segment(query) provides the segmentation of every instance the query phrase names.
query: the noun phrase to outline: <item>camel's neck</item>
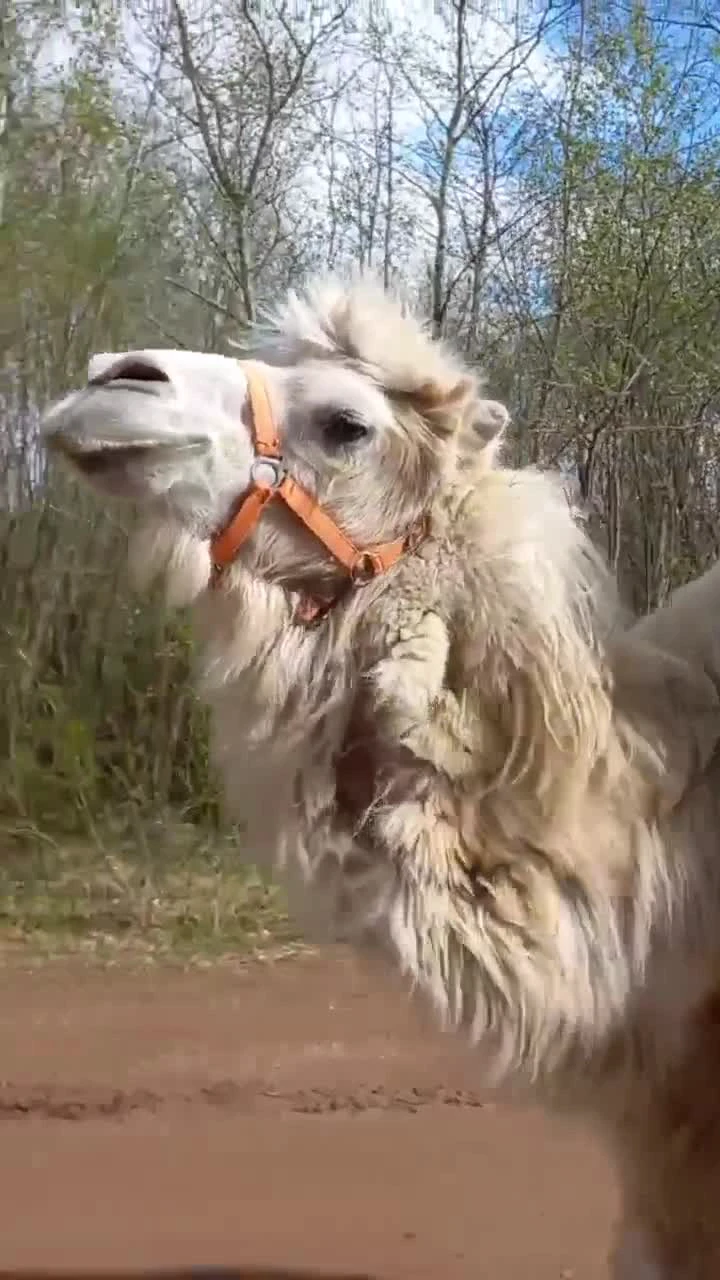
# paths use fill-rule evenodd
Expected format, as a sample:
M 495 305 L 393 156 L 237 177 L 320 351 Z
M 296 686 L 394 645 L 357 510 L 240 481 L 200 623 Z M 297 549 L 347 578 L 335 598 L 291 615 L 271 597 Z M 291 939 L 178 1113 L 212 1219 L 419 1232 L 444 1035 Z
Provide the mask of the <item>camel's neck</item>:
M 233 566 L 222 589 L 205 593 L 197 607 L 203 690 L 211 695 L 243 690 L 244 725 L 251 731 L 250 716 L 257 722 L 247 743 L 295 746 L 312 722 L 347 697 L 354 683 L 387 654 L 416 618 L 431 609 L 446 623 L 453 646 L 464 654 L 460 681 L 485 678 L 489 667 L 507 687 L 513 680 L 554 679 L 555 695 L 570 706 L 576 681 L 587 681 L 599 630 L 607 627 L 607 579 L 557 485 L 540 475 L 499 471 L 487 473 L 444 494 L 438 504 L 433 535 L 418 556 L 409 556 L 389 576 L 343 600 L 320 625 L 309 629 L 294 622 L 292 596 L 284 588 L 253 577 L 240 566 Z
M 215 709 L 231 703 L 235 710 L 236 733 L 243 736 L 246 750 L 269 751 L 275 756 L 302 752 L 304 741 L 321 716 L 335 714 L 350 683 L 354 666 L 349 622 L 344 625 L 348 634 L 338 634 L 343 625 L 340 619 L 325 620 L 311 629 L 293 621 L 293 599 L 284 589 L 251 577 L 239 568 L 232 569 L 225 588 L 207 593 L 197 607 L 197 623 L 200 642 L 201 691 Z

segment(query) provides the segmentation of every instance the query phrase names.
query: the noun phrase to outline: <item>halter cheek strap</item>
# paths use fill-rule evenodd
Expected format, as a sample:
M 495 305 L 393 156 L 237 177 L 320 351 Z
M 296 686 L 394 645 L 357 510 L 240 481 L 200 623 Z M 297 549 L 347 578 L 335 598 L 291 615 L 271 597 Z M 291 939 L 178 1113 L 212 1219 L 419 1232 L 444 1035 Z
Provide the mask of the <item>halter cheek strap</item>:
M 264 511 L 270 502 L 279 500 L 295 515 L 347 572 L 350 584 L 359 585 L 369 581 L 390 569 L 402 556 L 415 549 L 427 534 L 426 520 L 419 522 L 405 537 L 362 549 L 358 548 L 310 493 L 297 483 L 284 469 L 280 442 L 265 383 L 254 364 L 242 363 L 247 380 L 255 455 L 251 466 L 250 483 L 230 520 L 211 540 L 211 557 L 216 575 L 234 560 L 238 552 L 257 526 Z M 335 602 L 319 601 L 307 596 L 298 611 L 303 621 L 313 621 Z

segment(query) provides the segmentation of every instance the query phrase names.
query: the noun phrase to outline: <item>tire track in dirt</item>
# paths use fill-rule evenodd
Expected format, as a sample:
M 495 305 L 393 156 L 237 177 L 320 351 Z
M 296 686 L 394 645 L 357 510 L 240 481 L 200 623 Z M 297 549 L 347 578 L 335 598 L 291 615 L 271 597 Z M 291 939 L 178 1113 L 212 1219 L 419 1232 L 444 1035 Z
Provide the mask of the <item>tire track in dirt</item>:
M 0 1271 L 0 1280 L 376 1280 L 367 1273 L 341 1273 L 327 1271 L 285 1270 L 262 1268 L 221 1268 L 200 1266 L 192 1269 L 164 1269 L 160 1271 L 94 1271 L 89 1275 L 78 1276 L 75 1272 L 61 1271 Z
M 556 1280 L 571 1273 L 579 1280 L 608 1280 L 604 1259 L 617 1209 L 616 1192 L 604 1153 L 582 1131 L 557 1127 L 535 1109 L 511 1108 L 485 1093 L 479 1056 L 433 1028 L 392 984 L 336 953 L 236 973 L 153 969 L 137 973 L 110 966 L 97 971 L 64 964 L 24 973 L 0 969 L 0 1280 L 371 1280 Z
M 92 1274 L 80 1276 L 73 1272 L 64 1271 L 0 1271 L 0 1280 L 375 1280 L 370 1274 L 346 1273 L 289 1270 L 270 1268 L 247 1268 L 199 1266 L 188 1269 L 168 1269 L 145 1271 L 101 1271 L 93 1270 Z
M 346 1092 L 323 1088 L 280 1090 L 265 1085 L 224 1079 L 195 1089 L 158 1092 L 148 1088 L 129 1089 L 41 1084 L 21 1088 L 9 1082 L 0 1085 L 0 1121 L 35 1117 L 76 1122 L 98 1118 L 121 1119 L 135 1112 L 157 1112 L 169 1106 L 207 1106 L 239 1112 L 254 1113 L 261 1109 L 309 1114 L 325 1114 L 334 1112 L 361 1113 L 373 1110 L 401 1111 L 415 1114 L 427 1107 L 481 1108 L 489 1105 L 486 1100 L 471 1092 L 439 1086 L 393 1090 L 381 1085 L 367 1086 Z

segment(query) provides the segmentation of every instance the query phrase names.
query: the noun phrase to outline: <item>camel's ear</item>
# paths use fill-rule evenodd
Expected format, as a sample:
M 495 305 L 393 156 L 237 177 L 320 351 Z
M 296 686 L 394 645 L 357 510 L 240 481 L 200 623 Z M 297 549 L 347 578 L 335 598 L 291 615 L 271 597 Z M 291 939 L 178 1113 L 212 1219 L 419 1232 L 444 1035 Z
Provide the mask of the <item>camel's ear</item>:
M 413 390 L 411 397 L 413 406 L 429 425 L 435 434 L 442 438 L 449 438 L 462 427 L 467 418 L 468 412 L 473 400 L 477 394 L 477 381 L 471 374 L 460 374 L 452 380 L 429 379 Z
M 493 400 L 477 399 L 468 418 L 468 425 L 481 445 L 486 445 L 499 439 L 503 434 L 508 424 L 510 418 L 509 411 L 502 403 Z
M 490 468 L 494 465 L 501 443 L 503 434 L 510 419 L 509 411 L 499 402 L 477 397 L 469 408 L 464 423 L 460 442 L 462 465 Z

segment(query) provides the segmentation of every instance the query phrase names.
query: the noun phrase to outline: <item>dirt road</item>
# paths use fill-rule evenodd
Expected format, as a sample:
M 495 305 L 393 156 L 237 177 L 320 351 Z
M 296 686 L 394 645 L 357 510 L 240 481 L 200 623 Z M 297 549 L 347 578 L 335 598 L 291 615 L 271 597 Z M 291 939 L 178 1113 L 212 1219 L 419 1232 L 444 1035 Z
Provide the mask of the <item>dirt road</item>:
M 4 1272 L 150 1274 L 169 1268 L 232 1280 L 294 1267 L 292 1274 L 445 1280 L 603 1280 L 616 1196 L 605 1160 L 587 1137 L 536 1114 L 492 1104 L 480 1093 L 476 1061 L 435 1030 L 399 987 L 378 979 L 341 951 L 223 970 L 122 972 L 56 963 L 32 972 L 0 971 L 0 1278 Z

